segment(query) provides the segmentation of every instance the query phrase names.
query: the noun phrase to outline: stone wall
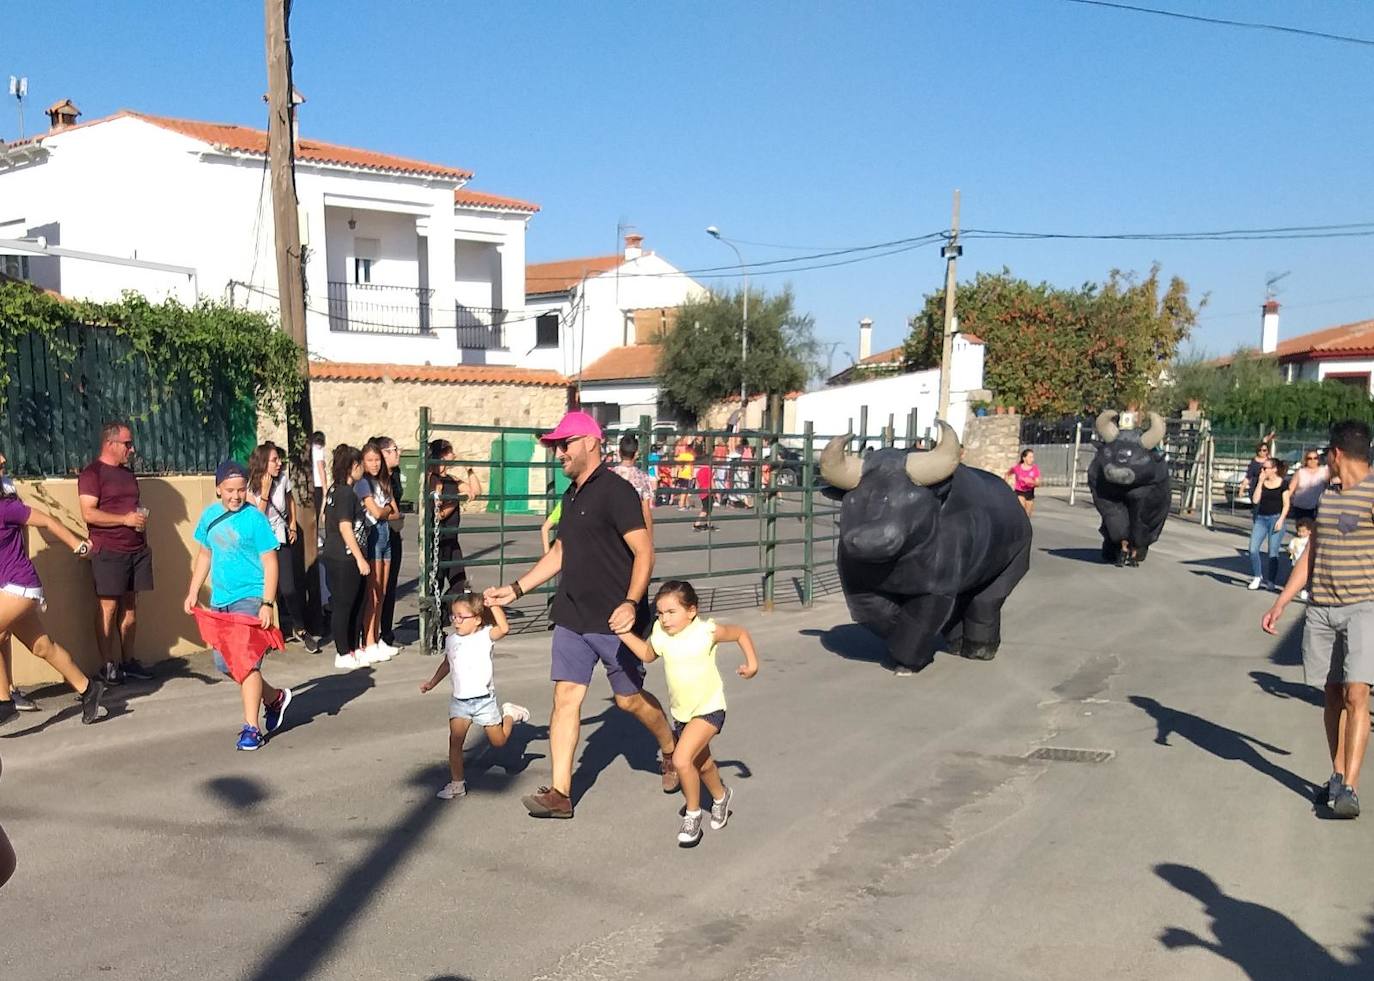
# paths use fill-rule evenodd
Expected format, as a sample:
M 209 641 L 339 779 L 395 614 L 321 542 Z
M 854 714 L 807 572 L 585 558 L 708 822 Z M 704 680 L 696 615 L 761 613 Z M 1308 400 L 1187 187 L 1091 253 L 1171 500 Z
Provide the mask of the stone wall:
M 1021 417 L 1015 414 L 1003 415 L 971 416 L 966 422 L 963 441 L 964 453 L 962 462 L 968 466 L 986 470 L 1002 476 L 1018 462 L 1021 447 L 1020 442 Z

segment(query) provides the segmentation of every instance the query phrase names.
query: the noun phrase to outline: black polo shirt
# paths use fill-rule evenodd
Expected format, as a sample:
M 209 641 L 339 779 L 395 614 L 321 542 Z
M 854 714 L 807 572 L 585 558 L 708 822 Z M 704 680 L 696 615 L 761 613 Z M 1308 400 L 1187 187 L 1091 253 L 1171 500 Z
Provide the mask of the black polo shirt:
M 563 496 L 558 538 L 562 548 L 562 565 L 559 584 L 551 609 L 553 623 L 579 633 L 612 633 L 607 622 L 614 609 L 628 597 L 634 555 L 624 539 L 625 534 L 645 527 L 639 496 L 632 486 L 603 464 L 597 467 L 580 486 L 570 485 Z M 646 605 L 641 603 L 641 616 Z

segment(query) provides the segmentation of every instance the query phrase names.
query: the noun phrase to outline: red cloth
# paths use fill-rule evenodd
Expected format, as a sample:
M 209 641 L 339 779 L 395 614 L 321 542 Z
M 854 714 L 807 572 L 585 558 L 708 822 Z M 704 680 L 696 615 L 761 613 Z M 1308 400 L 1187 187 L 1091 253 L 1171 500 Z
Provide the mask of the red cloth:
M 262 628 L 257 618 L 246 614 L 221 613 L 197 607 L 193 612 L 204 643 L 219 652 L 229 667 L 231 676 L 237 683 L 242 684 L 268 650 L 284 650 L 284 640 L 279 627 Z

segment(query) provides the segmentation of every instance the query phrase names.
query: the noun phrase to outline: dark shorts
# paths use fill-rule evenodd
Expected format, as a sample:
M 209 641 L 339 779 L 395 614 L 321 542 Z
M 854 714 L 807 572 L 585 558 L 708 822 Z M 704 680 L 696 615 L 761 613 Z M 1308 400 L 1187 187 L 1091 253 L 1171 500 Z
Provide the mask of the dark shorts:
M 694 717 L 694 719 L 701 719 L 715 728 L 718 735 L 723 729 L 727 711 L 723 709 L 717 711 Z M 675 740 L 679 738 L 687 723 L 680 722 L 676 719 L 671 719 L 672 727 Z
M 93 553 L 90 560 L 96 595 L 105 598 L 119 597 L 132 592 L 151 592 L 154 587 L 152 558 L 150 549 L 145 546 L 136 552 L 122 552 L 105 549 Z
M 1288 516 L 1291 520 L 1296 521 L 1303 518 L 1315 519 L 1317 513 L 1316 509 L 1303 508 L 1291 505 Z
M 600 661 L 605 668 L 607 678 L 614 693 L 620 695 L 634 695 L 642 690 L 646 666 L 612 633 L 581 634 L 561 626 L 556 626 L 553 634 L 551 680 L 571 682 L 585 686 L 590 684 L 596 663 Z
M 1035 500 L 1035 488 L 1014 491 L 1017 495 L 1017 496 L 1027 500 Z

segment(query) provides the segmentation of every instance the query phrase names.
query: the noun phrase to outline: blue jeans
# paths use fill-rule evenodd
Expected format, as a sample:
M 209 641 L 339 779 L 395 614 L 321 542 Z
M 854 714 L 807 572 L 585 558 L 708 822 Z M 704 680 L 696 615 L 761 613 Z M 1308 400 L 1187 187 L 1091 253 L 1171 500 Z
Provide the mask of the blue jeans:
M 212 606 L 213 612 L 238 614 L 257 615 L 262 604 L 261 597 L 250 597 L 221 606 Z M 216 668 L 226 676 L 230 676 L 229 667 L 219 650 L 211 648 L 212 660 Z
M 1284 529 L 1279 522 L 1280 514 L 1254 516 L 1249 548 L 1249 553 L 1252 576 L 1264 578 L 1272 582 L 1276 580 L 1278 571 L 1278 556 Z M 1267 576 L 1262 574 L 1260 546 L 1268 538 L 1268 560 L 1269 572 Z

